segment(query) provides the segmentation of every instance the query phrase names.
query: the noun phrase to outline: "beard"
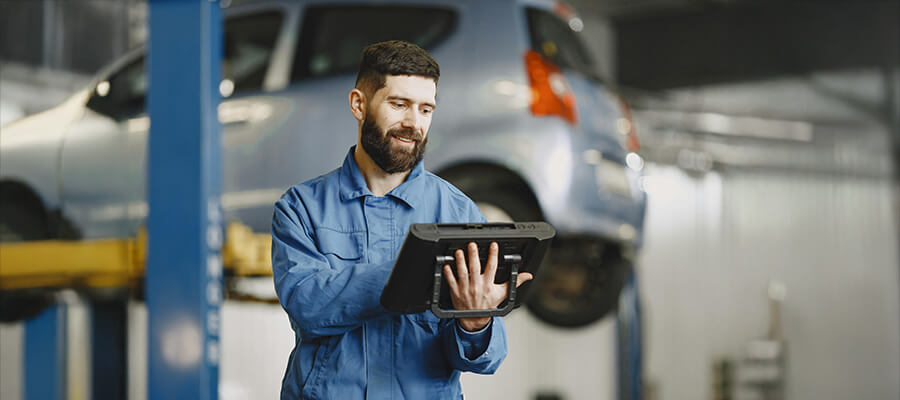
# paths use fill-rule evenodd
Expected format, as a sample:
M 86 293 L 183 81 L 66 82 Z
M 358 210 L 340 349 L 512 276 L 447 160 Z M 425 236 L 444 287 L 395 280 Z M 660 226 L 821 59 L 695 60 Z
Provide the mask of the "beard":
M 367 114 L 361 129 L 361 144 L 364 150 L 375 163 L 384 171 L 389 174 L 409 171 L 423 158 L 427 141 L 427 137 L 416 134 L 414 130 L 409 128 L 394 128 L 384 133 Z M 409 149 L 393 145 L 392 137 L 413 140 L 413 147 Z

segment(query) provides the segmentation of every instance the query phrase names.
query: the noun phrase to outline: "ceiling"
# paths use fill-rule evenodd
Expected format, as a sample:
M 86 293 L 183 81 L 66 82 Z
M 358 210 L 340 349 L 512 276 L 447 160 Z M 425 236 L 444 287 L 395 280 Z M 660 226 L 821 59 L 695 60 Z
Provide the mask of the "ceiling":
M 569 0 L 582 16 L 599 16 L 611 22 L 613 36 L 615 82 L 620 86 L 642 93 L 690 93 L 696 99 L 702 99 L 703 109 L 719 107 L 727 110 L 727 101 L 698 94 L 701 88 L 721 88 L 742 93 L 786 82 L 816 92 L 812 98 L 869 116 L 893 133 L 895 157 L 900 158 L 900 19 L 900 1 L 891 0 Z M 846 74 L 864 76 L 882 89 L 858 97 L 859 87 L 848 82 L 839 88 L 823 84 L 823 76 L 842 76 Z M 791 100 L 772 96 L 785 90 L 776 89 L 751 96 L 756 105 L 773 104 L 775 111 L 755 114 L 774 115 Z M 798 103 L 807 109 L 825 110 L 807 99 Z M 851 137 L 863 137 L 859 129 L 847 130 Z M 735 95 L 726 93 L 725 100 L 734 101 Z M 746 104 L 738 108 L 747 113 Z
M 565 0 L 572 5 L 581 13 L 599 14 L 616 20 L 637 19 L 661 15 L 701 11 L 710 9 L 721 8 L 770 5 L 777 7 L 786 7 L 806 4 L 826 7 L 843 4 L 864 4 L 897 3 L 893 0 Z
M 900 52 L 900 2 L 893 0 L 822 0 L 818 1 L 778 0 L 575 0 L 571 2 L 581 15 L 600 15 L 611 21 L 615 33 L 615 80 L 622 85 L 654 90 L 805 75 L 816 72 L 868 68 L 888 68 L 897 66 Z

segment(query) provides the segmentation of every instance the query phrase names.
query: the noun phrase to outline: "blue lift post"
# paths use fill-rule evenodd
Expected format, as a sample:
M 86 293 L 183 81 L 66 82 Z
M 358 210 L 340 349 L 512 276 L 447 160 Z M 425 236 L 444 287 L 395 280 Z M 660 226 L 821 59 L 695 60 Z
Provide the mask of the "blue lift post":
M 635 269 L 631 268 L 620 296 L 616 322 L 617 344 L 618 400 L 640 400 L 644 399 L 643 380 L 643 319 L 641 309 L 638 277 Z
M 91 394 L 90 398 L 98 400 L 107 399 L 127 399 L 127 382 L 127 295 L 116 295 L 109 298 L 97 298 L 89 300 L 91 340 L 90 348 L 91 358 Z
M 59 303 L 48 308 L 34 318 L 27 320 L 25 324 L 24 363 L 24 391 L 23 398 L 27 400 L 61 400 L 67 397 L 66 373 L 67 357 L 67 312 L 65 304 Z
M 208 400 L 218 398 L 220 308 L 223 299 L 221 246 L 223 238 L 221 200 L 221 155 L 220 128 L 217 113 L 222 53 L 222 17 L 218 0 L 149 0 L 149 80 L 148 109 L 151 120 L 148 161 L 148 253 L 146 265 L 146 300 L 148 312 L 148 395 L 150 400 L 171 400 L 175 399 Z

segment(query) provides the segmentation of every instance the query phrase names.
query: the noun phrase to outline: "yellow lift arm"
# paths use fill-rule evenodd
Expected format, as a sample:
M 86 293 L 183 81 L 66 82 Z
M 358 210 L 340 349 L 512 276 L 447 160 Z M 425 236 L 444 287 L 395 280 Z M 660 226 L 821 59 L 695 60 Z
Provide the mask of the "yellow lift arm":
M 146 257 L 146 232 L 142 229 L 136 238 L 77 241 L 38 241 L 7 243 L 0 243 L 0 290 L 10 290 L 34 288 L 93 287 L 125 287 L 137 284 L 143 276 Z M 240 277 L 261 276 L 271 275 L 271 235 L 253 233 L 250 228 L 239 223 L 230 223 L 226 230 L 226 239 L 222 250 L 224 267 L 227 274 Z

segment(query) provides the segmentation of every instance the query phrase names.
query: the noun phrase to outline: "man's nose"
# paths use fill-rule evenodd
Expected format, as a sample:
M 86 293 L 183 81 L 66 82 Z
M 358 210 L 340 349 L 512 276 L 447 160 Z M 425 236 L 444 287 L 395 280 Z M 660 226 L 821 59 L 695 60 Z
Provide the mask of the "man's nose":
M 404 115 L 401 125 L 405 128 L 413 129 L 418 135 L 421 130 L 421 126 L 422 116 L 419 111 L 411 107 Z

